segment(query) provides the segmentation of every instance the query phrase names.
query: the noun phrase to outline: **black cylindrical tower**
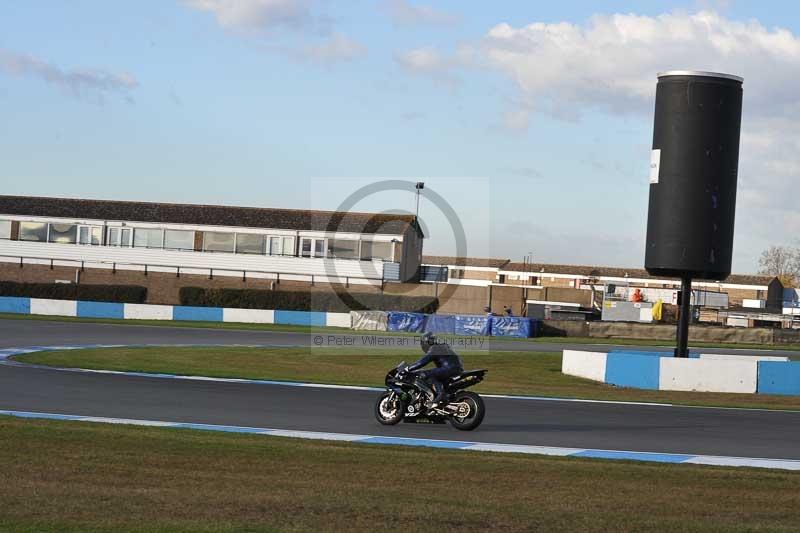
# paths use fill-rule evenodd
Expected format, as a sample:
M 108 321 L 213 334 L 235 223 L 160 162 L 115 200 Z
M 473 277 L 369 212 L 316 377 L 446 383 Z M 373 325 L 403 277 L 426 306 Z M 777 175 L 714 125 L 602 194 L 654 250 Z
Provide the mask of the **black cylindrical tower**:
M 742 78 L 726 74 L 692 71 L 670 71 L 659 74 L 656 93 L 654 131 L 651 157 L 649 205 L 645 261 L 645 268 L 651 275 L 689 279 L 723 280 L 731 273 L 742 100 Z

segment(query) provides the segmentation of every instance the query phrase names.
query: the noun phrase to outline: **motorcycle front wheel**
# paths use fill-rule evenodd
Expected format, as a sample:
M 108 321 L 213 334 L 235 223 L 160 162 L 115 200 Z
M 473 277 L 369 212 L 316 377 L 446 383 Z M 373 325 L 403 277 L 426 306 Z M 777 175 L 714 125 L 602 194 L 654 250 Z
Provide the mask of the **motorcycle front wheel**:
M 383 425 L 394 425 L 398 423 L 403 419 L 404 413 L 404 408 L 403 403 L 394 392 L 388 391 L 380 395 L 375 404 L 375 416 L 378 422 Z
M 478 394 L 467 391 L 463 391 L 456 394 L 455 398 L 449 404 L 459 406 L 459 413 L 451 416 L 450 421 L 451 425 L 457 429 L 465 431 L 470 431 L 476 429 L 483 421 L 485 414 L 485 406 L 482 399 Z

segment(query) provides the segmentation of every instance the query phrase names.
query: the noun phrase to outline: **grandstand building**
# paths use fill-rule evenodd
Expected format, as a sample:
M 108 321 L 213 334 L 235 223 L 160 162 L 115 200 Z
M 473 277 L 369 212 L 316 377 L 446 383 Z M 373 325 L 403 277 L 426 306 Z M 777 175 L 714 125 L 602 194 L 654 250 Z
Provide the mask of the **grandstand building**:
M 312 283 L 323 282 L 379 285 L 386 281 L 413 281 L 418 277 L 424 236 L 414 216 L 402 214 L 348 213 L 324 211 L 33 197 L 0 196 L 0 280 L 27 281 L 74 281 L 92 275 L 105 281 L 110 271 L 119 282 L 130 283 L 133 275 L 161 273 L 176 277 L 189 276 L 214 279 L 286 281 Z

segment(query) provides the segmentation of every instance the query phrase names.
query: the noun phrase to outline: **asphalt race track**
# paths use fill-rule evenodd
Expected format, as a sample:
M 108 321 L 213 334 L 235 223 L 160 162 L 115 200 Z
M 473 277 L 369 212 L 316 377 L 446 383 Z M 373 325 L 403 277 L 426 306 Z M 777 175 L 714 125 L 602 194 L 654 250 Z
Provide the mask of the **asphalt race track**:
M 83 373 L 19 366 L 0 366 L 0 410 L 28 411 L 119 418 L 276 428 L 298 430 L 548 446 L 785 459 L 800 459 L 800 412 L 679 407 L 627 404 L 487 398 L 487 418 L 475 432 L 459 432 L 446 425 L 402 425 L 386 428 L 375 423 L 372 412 L 376 392 L 368 391 L 217 382 L 188 381 L 131 376 Z M 238 344 L 313 345 L 314 334 L 133 326 L 17 320 L 0 320 L 0 347 L 94 344 Z M 491 350 L 556 351 L 567 345 L 492 341 Z

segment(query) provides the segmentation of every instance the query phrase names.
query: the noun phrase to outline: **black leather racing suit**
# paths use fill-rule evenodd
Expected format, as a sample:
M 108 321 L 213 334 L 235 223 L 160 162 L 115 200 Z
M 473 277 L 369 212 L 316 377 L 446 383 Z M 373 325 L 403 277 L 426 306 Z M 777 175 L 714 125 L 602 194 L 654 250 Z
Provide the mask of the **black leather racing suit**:
M 419 361 L 409 365 L 408 370 L 413 372 L 422 368 L 432 362 L 435 364 L 436 368 L 418 373 L 421 378 L 430 384 L 435 394 L 434 402 L 440 402 L 443 400 L 444 388 L 443 383 L 449 379 L 463 372 L 463 368 L 462 363 L 458 355 L 446 344 L 434 344 Z

